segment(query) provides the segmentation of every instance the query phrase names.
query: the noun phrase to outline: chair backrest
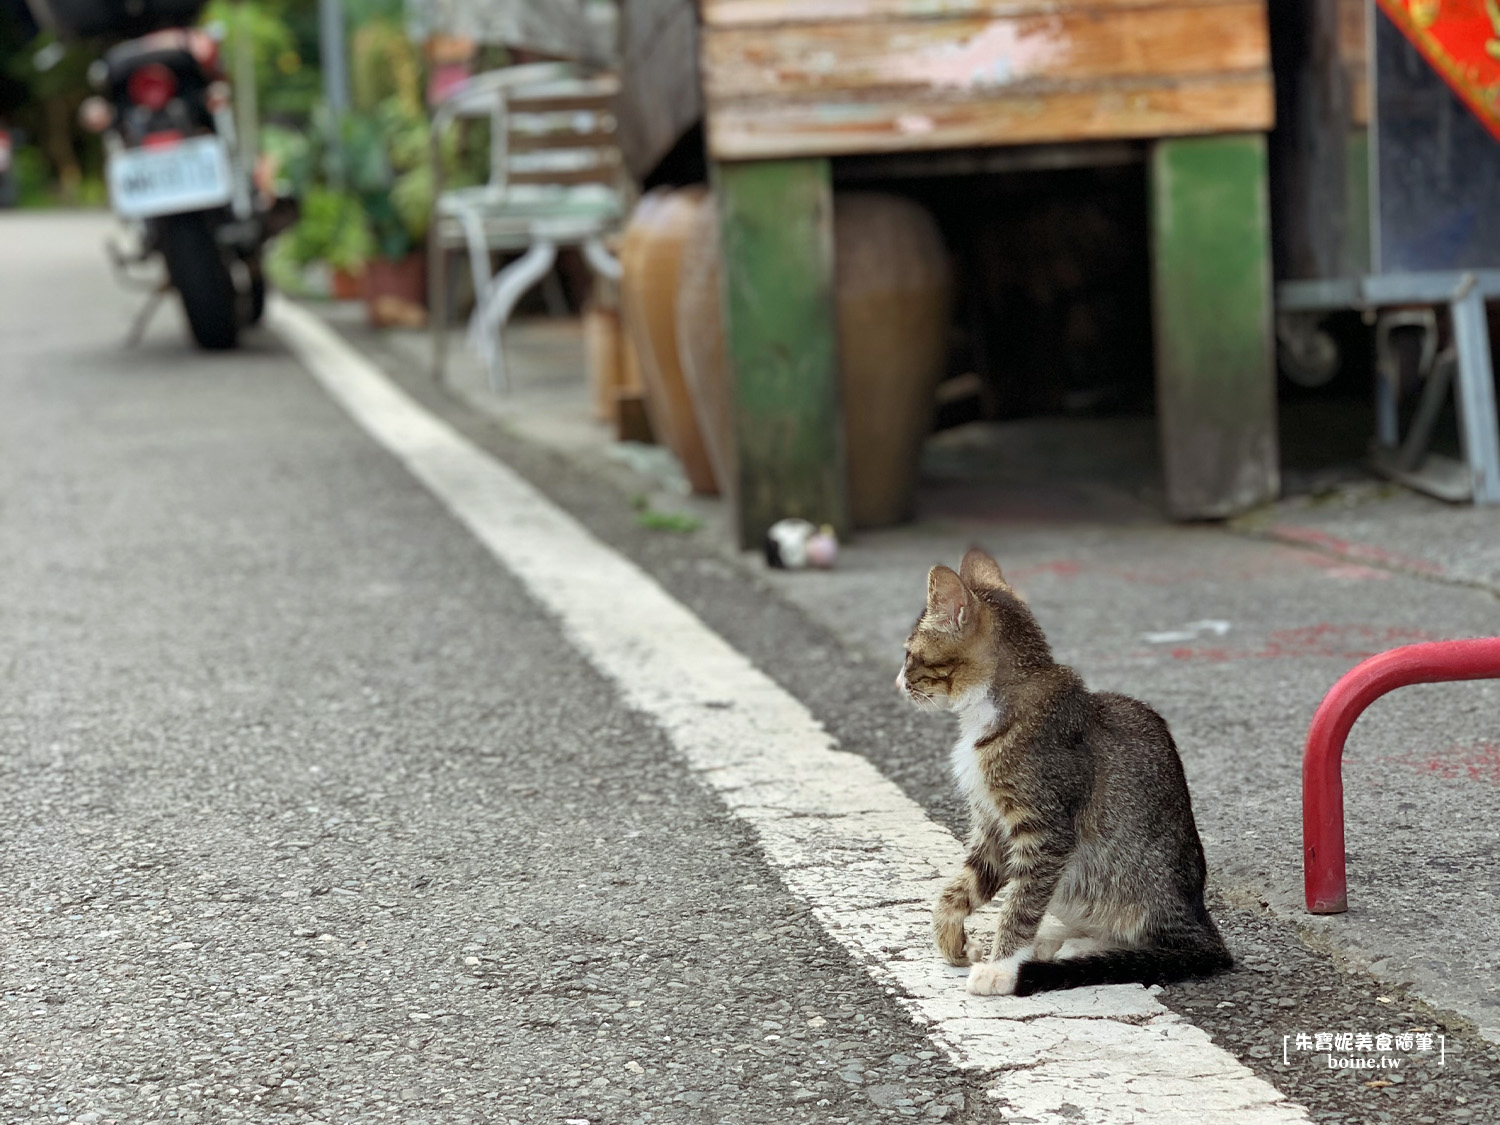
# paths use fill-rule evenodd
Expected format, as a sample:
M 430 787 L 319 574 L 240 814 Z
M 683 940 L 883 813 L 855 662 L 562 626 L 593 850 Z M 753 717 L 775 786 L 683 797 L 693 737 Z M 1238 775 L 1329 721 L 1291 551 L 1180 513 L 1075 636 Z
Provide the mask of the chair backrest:
M 515 186 L 529 185 L 528 195 L 545 188 L 597 184 L 617 191 L 622 187 L 623 165 L 615 139 L 614 101 L 619 83 L 613 75 L 593 74 L 573 63 L 542 63 L 505 68 L 468 79 L 448 96 L 434 114 L 434 160 L 438 159 L 439 134 L 455 118 L 490 118 L 490 189 L 498 199 Z
M 520 87 L 507 94 L 506 146 L 508 153 L 506 172 L 509 184 L 577 185 L 589 183 L 618 187 L 622 171 L 622 158 L 615 139 L 614 99 L 619 85 L 613 75 L 564 79 Z

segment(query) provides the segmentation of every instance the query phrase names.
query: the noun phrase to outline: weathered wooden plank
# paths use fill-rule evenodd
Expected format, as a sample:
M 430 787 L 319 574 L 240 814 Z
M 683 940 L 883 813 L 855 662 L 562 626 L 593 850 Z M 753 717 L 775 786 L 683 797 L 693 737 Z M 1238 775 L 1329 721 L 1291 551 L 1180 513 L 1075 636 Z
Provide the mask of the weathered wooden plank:
M 712 27 L 758 26 L 762 27 L 794 23 L 901 19 L 912 20 L 969 16 L 984 17 L 1162 7 L 1207 7 L 1238 2 L 1234 0 L 701 0 L 703 24 Z
M 736 517 L 741 547 L 758 547 L 767 528 L 778 519 L 799 516 L 847 531 L 846 467 L 841 419 L 834 283 L 831 174 L 826 158 L 743 163 L 715 167 L 714 178 L 719 207 L 726 348 L 733 379 L 738 466 Z
M 802 24 L 775 29 L 705 29 L 703 37 L 703 82 L 711 112 L 725 101 L 768 96 L 785 99 L 829 93 L 877 90 L 893 94 L 940 91 L 953 97 L 992 97 L 1042 82 L 1070 83 L 1166 76 L 1188 76 L 1260 70 L 1270 66 L 1265 9 L 1259 0 L 1210 7 L 1135 9 L 978 19 Z
M 575 149 L 604 149 L 613 150 L 615 146 L 615 135 L 612 130 L 583 133 L 566 130 L 552 132 L 526 133 L 512 132 L 507 142 L 511 153 Z
M 1338 0 L 1339 50 L 1349 88 L 1351 115 L 1357 125 L 1366 125 L 1369 121 L 1368 40 L 1368 0 Z
M 565 112 L 581 112 L 608 113 L 613 111 L 616 94 L 612 91 L 602 94 L 585 94 L 573 96 L 520 96 L 507 99 L 507 107 L 510 112 L 518 114 L 543 114 Z
M 511 170 L 507 176 L 507 182 L 511 184 L 563 184 L 570 185 L 593 184 L 616 185 L 622 175 L 618 164 L 601 162 L 588 167 L 557 170 Z
M 1153 305 L 1157 375 L 1157 416 L 1161 437 L 1168 509 L 1178 519 L 1224 518 L 1274 498 L 1279 490 L 1265 137 L 1257 134 L 1160 140 L 1154 147 L 1150 164 L 1153 259 Z
M 761 100 L 720 105 L 707 119 L 710 155 L 720 160 L 923 150 L 977 146 L 1159 137 L 1269 129 L 1274 121 L 1274 100 L 1269 73 L 1256 72 L 1195 80 L 1124 84 L 1102 89 L 1076 90 L 965 100 L 932 97 L 870 100 L 839 99 L 778 103 Z

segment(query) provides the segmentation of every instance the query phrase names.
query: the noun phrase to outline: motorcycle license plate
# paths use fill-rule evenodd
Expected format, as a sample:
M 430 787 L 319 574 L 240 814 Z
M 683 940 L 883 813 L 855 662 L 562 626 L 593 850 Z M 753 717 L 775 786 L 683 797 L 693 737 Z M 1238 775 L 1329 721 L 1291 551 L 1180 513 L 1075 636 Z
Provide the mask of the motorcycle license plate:
M 141 219 L 222 206 L 231 200 L 231 172 L 227 148 L 216 135 L 184 139 L 168 147 L 126 149 L 111 155 L 106 169 L 112 207 L 122 218 Z

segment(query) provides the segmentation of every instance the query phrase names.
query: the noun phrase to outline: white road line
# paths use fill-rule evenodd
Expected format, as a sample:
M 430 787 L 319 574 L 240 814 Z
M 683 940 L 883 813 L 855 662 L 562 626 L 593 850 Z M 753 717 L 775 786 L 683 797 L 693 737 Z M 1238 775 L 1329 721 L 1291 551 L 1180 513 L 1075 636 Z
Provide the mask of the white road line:
M 842 751 L 812 715 L 631 562 L 604 544 L 511 471 L 420 407 L 316 317 L 281 300 L 271 308 L 271 324 L 331 396 L 418 478 L 561 623 L 569 639 L 620 691 L 627 703 L 652 717 L 702 779 L 757 833 L 761 846 L 789 889 L 807 902 L 822 925 L 899 1002 L 958 1066 L 996 1070 L 989 1092 L 1009 1104 L 1009 1117 L 1050 1119 L 1065 1104 L 1070 1121 L 1096 1125 L 1148 1121 L 1156 1125 L 1276 1125 L 1307 1120 L 1305 1112 L 1139 986 L 1115 986 L 1025 998 L 977 998 L 965 994 L 961 973 L 940 963 L 930 941 L 930 903 L 963 856 L 958 841 L 859 755 Z

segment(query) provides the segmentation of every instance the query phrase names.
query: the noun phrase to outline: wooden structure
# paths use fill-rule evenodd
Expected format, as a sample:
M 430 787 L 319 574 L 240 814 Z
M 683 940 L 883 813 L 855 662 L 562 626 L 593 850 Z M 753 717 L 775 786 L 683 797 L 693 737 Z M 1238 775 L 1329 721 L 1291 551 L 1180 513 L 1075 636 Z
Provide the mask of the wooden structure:
M 644 180 L 678 142 L 703 117 L 703 100 L 698 75 L 697 54 L 698 36 L 697 17 L 692 0 L 624 0 L 620 15 L 621 89 L 618 105 L 618 135 L 628 170 L 638 180 Z
M 849 155 L 904 154 L 917 163 L 938 150 L 1010 149 L 1018 167 L 1118 161 L 1122 143 L 1147 163 L 1150 180 L 1158 402 L 1170 510 L 1181 518 L 1223 517 L 1273 497 L 1278 490 L 1265 134 L 1275 116 L 1266 0 L 699 0 L 671 0 L 624 0 L 622 137 L 649 134 L 651 155 L 665 151 L 692 101 L 670 93 L 695 83 L 700 91 L 707 151 L 721 213 L 727 347 L 736 378 L 740 539 L 752 545 L 775 519 L 794 515 L 847 528 L 833 299 L 832 161 Z M 676 101 L 646 122 L 653 89 Z M 680 50 L 690 32 L 697 34 L 696 62 Z M 654 28 L 678 46 L 652 49 Z

